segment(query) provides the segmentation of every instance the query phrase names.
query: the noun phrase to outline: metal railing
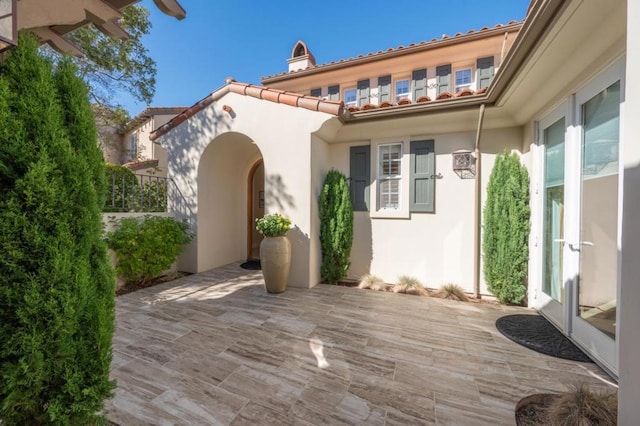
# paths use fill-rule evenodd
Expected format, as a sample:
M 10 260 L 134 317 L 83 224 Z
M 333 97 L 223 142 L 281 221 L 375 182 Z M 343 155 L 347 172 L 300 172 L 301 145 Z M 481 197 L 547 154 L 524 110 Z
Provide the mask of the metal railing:
M 107 177 L 107 186 L 111 188 L 107 193 L 107 198 L 102 212 L 167 212 L 168 191 L 170 178 L 148 175 L 135 175 L 123 173 L 114 173 Z

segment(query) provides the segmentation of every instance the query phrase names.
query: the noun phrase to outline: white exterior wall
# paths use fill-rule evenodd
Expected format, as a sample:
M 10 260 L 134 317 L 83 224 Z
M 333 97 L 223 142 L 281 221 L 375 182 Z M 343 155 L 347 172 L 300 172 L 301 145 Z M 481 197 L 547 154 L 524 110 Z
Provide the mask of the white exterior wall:
M 468 292 L 473 292 L 474 250 L 474 179 L 461 179 L 452 169 L 452 153 L 460 149 L 474 150 L 475 144 L 475 132 L 466 132 L 426 136 L 435 140 L 435 174 L 441 173 L 444 178 L 436 180 L 435 199 L 435 213 L 411 213 L 410 218 L 380 218 L 373 212 L 354 212 L 354 240 L 349 278 L 358 278 L 367 272 L 380 276 L 385 282 L 394 283 L 400 275 L 410 275 L 419 278 L 427 287 L 437 288 L 446 283 L 456 283 Z M 485 130 L 482 137 L 482 199 L 484 205 L 486 186 L 496 156 L 507 147 L 517 150 L 521 147 L 522 135 L 520 128 L 498 130 Z M 370 140 L 330 145 L 329 151 L 331 165 L 349 176 L 349 151 L 351 146 L 368 145 Z M 374 209 L 373 194 L 377 188 L 375 179 L 371 185 L 371 208 Z M 482 279 L 481 292 L 487 295 L 486 285 Z M 372 179 L 376 165 L 371 159 Z M 415 141 L 424 137 L 410 137 Z M 409 152 L 405 151 L 403 155 L 408 156 Z
M 640 251 L 640 198 L 637 193 L 640 186 L 640 144 L 637 139 L 640 132 L 640 123 L 636 117 L 640 117 L 640 79 L 631 77 L 640 75 L 640 29 L 637 24 L 640 19 L 640 4 L 636 1 L 627 1 L 626 87 L 624 89 L 624 99 L 621 110 L 621 147 L 623 154 L 624 180 L 622 188 L 623 205 L 622 218 L 622 244 L 620 258 L 621 266 L 619 304 L 619 327 L 618 331 L 619 347 L 619 404 L 618 423 L 623 426 L 640 425 L 640 412 L 637 405 L 640 400 L 640 369 L 637 360 L 640 349 L 640 284 L 640 263 L 637 258 Z
M 160 141 L 167 150 L 169 161 L 169 177 L 173 178 L 185 201 L 183 211 L 189 219 L 197 218 L 196 231 L 198 235 L 180 261 L 180 267 L 191 272 L 198 272 L 224 264 L 229 259 L 220 259 L 201 264 L 201 253 L 208 253 L 220 242 L 212 235 L 205 238 L 198 228 L 216 219 L 216 215 L 227 207 L 221 202 L 215 206 L 216 212 L 210 217 L 199 217 L 198 197 L 201 185 L 205 185 L 204 180 L 199 178 L 198 170 L 204 151 L 211 142 L 221 142 L 218 137 L 229 132 L 235 132 L 245 136 L 254 143 L 262 155 L 265 171 L 265 213 L 278 212 L 290 218 L 295 226 L 288 235 L 292 245 L 292 265 L 288 285 L 300 287 L 310 287 L 318 282 L 311 282 L 311 242 L 319 238 L 311 227 L 311 217 L 318 212 L 311 210 L 312 184 L 310 169 L 311 159 L 311 136 L 331 115 L 259 100 L 251 97 L 229 93 L 162 137 Z M 246 197 L 247 175 L 239 182 L 233 182 L 239 175 L 234 173 L 227 181 L 206 182 L 206 185 L 232 185 Z M 247 156 L 240 158 L 227 158 L 226 161 L 240 170 L 247 167 Z M 246 227 L 244 232 L 237 236 L 241 244 L 246 245 Z M 233 107 L 233 114 L 229 115 L 221 109 L 224 104 Z M 234 220 L 246 224 L 246 216 Z M 245 255 L 234 260 L 244 260 Z

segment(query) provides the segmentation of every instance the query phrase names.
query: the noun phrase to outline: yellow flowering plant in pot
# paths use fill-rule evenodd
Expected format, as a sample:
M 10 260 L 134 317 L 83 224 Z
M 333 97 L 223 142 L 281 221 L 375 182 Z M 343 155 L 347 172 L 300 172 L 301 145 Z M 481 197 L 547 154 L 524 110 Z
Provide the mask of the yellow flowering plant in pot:
M 288 232 L 291 227 L 291 220 L 277 213 L 273 214 L 268 214 L 261 218 L 256 219 L 256 229 L 264 236 L 269 237 L 280 236 L 284 236 Z
M 277 213 L 273 214 L 268 214 L 256 220 L 256 229 L 265 237 L 260 245 L 260 253 L 261 267 L 265 282 L 266 292 L 273 293 L 280 293 L 286 290 L 291 261 L 291 245 L 286 235 L 291 228 L 291 220 Z

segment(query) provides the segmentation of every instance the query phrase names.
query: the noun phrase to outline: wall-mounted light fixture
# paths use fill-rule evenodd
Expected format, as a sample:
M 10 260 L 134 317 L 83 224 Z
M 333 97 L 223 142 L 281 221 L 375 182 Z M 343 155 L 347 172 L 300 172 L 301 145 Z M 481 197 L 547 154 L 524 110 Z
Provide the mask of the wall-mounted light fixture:
M 17 44 L 17 19 L 16 15 L 17 11 L 16 0 L 0 0 L 0 52 L 9 49 Z
M 475 178 L 475 158 L 473 154 L 470 150 L 461 149 L 452 153 L 453 161 L 453 171 L 462 179 L 471 179 Z

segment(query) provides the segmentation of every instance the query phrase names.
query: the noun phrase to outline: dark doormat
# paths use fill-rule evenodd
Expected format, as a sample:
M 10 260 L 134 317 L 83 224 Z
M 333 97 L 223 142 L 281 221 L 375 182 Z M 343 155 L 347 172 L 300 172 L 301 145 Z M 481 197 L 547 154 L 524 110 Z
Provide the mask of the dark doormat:
M 575 361 L 586 362 L 594 362 L 583 352 L 547 320 L 543 317 L 539 315 L 516 314 L 502 317 L 496 321 L 496 327 L 504 336 L 517 343 L 540 353 L 556 357 Z
M 261 265 L 260 260 L 250 260 L 246 262 L 241 264 L 240 267 L 244 269 L 251 270 L 261 270 Z

